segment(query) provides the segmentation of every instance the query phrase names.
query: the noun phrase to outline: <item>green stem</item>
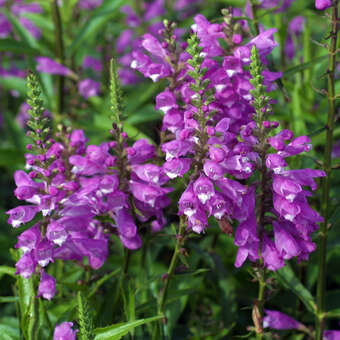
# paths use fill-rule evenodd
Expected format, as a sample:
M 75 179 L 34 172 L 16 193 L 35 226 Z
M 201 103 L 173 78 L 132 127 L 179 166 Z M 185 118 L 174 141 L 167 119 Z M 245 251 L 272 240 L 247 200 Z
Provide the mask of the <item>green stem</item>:
M 61 64 L 64 64 L 65 59 L 64 52 L 63 34 L 61 17 L 57 0 L 52 0 L 52 14 L 53 18 L 55 35 L 56 39 L 55 44 L 56 57 Z M 64 84 L 65 78 L 61 75 L 57 77 L 57 113 L 60 114 L 64 111 Z
M 179 231 L 177 235 L 176 236 L 176 244 L 174 252 L 172 256 L 171 260 L 166 276 L 164 280 L 164 287 L 161 289 L 158 301 L 158 314 L 162 314 L 164 315 L 167 298 L 168 290 L 171 278 L 173 277 L 179 258 L 180 252 L 181 246 L 182 248 L 184 241 L 183 236 L 185 229 L 184 217 L 181 217 L 179 227 Z M 160 321 L 161 324 L 164 321 Z M 160 323 L 160 327 L 162 327 L 161 325 Z
M 256 339 L 260 339 L 262 340 L 264 336 L 262 322 L 263 324 L 264 306 L 264 301 L 265 285 L 266 287 L 265 280 L 265 276 L 264 269 L 260 269 L 258 277 L 259 281 L 259 285 L 258 296 L 257 304 L 258 318 L 259 324 L 256 324 L 257 333 L 256 334 Z
M 123 270 L 124 276 L 127 276 L 130 262 L 132 253 L 131 250 L 127 249 L 124 249 L 124 268 Z
M 259 24 L 257 16 L 257 7 L 256 0 L 251 0 L 251 11 L 253 18 L 253 22 L 255 29 L 256 35 L 258 35 L 260 31 L 259 30 Z
M 324 170 L 326 174 L 322 184 L 322 198 L 321 205 L 324 221 L 320 226 L 319 241 L 319 271 L 317 285 L 317 306 L 318 314 L 315 321 L 316 325 L 316 340 L 322 340 L 324 328 L 325 328 L 325 302 L 326 280 L 326 266 L 327 244 L 327 236 L 329 219 L 330 203 L 330 195 L 331 175 L 332 161 L 331 156 L 333 141 L 333 136 L 335 121 L 335 77 L 336 59 L 338 24 L 338 0 L 333 0 L 330 40 L 329 52 L 328 85 L 328 118 L 326 128 L 326 144 L 324 154 Z

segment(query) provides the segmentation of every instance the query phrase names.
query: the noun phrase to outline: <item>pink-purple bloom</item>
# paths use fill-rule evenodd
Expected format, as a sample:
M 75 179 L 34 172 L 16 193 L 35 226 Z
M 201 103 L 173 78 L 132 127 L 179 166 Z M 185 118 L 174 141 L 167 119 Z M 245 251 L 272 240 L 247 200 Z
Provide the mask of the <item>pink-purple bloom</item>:
M 57 325 L 54 331 L 53 338 L 53 340 L 76 340 L 76 333 L 79 331 L 73 329 L 73 323 L 71 322 L 64 322 L 58 325 Z
M 72 71 L 68 69 L 68 68 L 61 64 L 48 57 L 38 57 L 36 58 L 37 66 L 37 71 L 41 72 L 50 73 L 48 74 L 58 75 L 69 76 L 72 72 Z
M 269 328 L 278 330 L 299 329 L 300 329 L 305 326 L 286 314 L 283 313 L 275 310 L 270 310 L 266 309 L 265 312 L 265 316 L 263 320 L 263 327 L 265 328 Z
M 78 86 L 78 90 L 81 96 L 87 99 L 91 97 L 96 96 L 99 94 L 100 90 L 100 83 L 89 78 L 88 78 L 79 82 Z
M 325 10 L 331 7 L 332 5 L 332 0 L 315 0 L 315 5 L 316 9 L 321 10 Z
M 83 9 L 87 10 L 91 10 L 94 9 L 102 4 L 103 0 L 81 0 L 78 2 L 78 6 Z

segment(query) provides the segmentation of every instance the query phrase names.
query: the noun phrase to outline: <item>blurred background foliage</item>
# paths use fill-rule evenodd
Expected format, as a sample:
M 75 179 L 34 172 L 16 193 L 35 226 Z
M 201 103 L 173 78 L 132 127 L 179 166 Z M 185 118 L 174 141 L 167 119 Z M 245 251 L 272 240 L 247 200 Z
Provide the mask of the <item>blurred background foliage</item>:
M 239 269 L 234 268 L 236 248 L 228 235 L 221 234 L 218 226 L 213 222 L 206 234 L 193 237 L 187 248 L 189 256 L 182 260 L 191 270 L 177 273 L 170 287 L 168 307 L 170 312 L 168 323 L 174 339 L 228 339 L 238 336 L 247 337 L 247 329 L 251 324 L 251 305 L 256 296 L 257 287 L 252 282 L 248 264 Z M 275 39 L 281 44 L 274 51 L 270 64 L 271 71 L 283 71 L 283 76 L 277 89 L 273 94 L 275 115 L 283 127 L 291 128 L 297 135 L 307 135 L 312 138 L 313 150 L 308 156 L 299 156 L 294 160 L 304 167 L 318 167 L 322 160 L 327 114 L 327 98 L 321 93 L 326 86 L 327 52 L 320 44 L 324 43 L 328 28 L 325 13 L 315 11 L 313 0 L 296 0 L 288 10 L 278 13 L 263 10 L 258 13 L 260 22 L 267 28 L 276 27 Z M 123 284 L 115 269 L 121 267 L 124 251 L 119 241 L 111 245 L 109 259 L 101 269 L 92 273 L 91 285 L 85 281 L 83 268 L 67 263 L 56 263 L 53 268 L 58 284 L 57 301 L 43 301 L 51 324 L 76 319 L 76 290 L 87 295 L 96 326 L 100 327 L 124 320 L 131 321 L 153 315 L 159 288 L 159 279 L 166 271 L 170 259 L 175 233 L 169 226 L 156 235 L 144 230 L 145 246 L 132 254 L 128 285 Z M 41 73 L 40 78 L 46 108 L 52 113 L 56 127 L 58 123 L 84 129 L 91 144 L 108 140 L 110 130 L 107 62 L 101 75 L 89 70 L 81 70 L 82 59 L 88 55 L 104 59 L 115 55 L 115 41 L 126 26 L 119 8 L 129 2 L 125 0 L 105 0 L 100 7 L 90 11 L 79 10 L 76 0 L 69 0 L 60 2 L 65 50 L 65 65 L 74 71 L 79 78 L 94 76 L 101 81 L 101 95 L 84 100 L 78 93 L 76 79 L 66 78 L 65 109 L 63 113 L 57 113 L 57 97 L 54 92 L 57 76 Z M 17 118 L 20 106 L 25 100 L 26 89 L 24 77 L 0 76 L 0 111 L 2 119 L 0 129 L 0 266 L 0 339 L 20 339 L 14 291 L 13 258 L 10 249 L 14 247 L 18 232 L 7 224 L 6 211 L 18 204 L 13 195 L 13 170 L 24 168 L 24 156 L 27 137 Z M 43 33 L 38 41 L 27 33 L 18 20 L 5 8 L 0 9 L 10 19 L 14 32 L 10 38 L 0 39 L 1 68 L 8 68 L 14 64 L 21 70 L 36 69 L 35 56 L 46 56 L 58 60 L 55 50 L 55 35 L 50 1 L 36 0 L 44 10 L 42 14 L 25 14 Z M 267 307 L 285 312 L 308 324 L 313 322 L 313 315 L 307 307 L 310 302 L 310 294 L 314 295 L 317 273 L 316 254 L 312 254 L 310 263 L 294 263 L 273 276 Z M 125 110 L 127 114 L 125 129 L 132 139 L 144 137 L 156 143 L 162 116 L 161 112 L 154 109 L 155 96 L 167 84 L 155 83 L 141 78 L 139 84 L 124 86 Z M 332 206 L 332 229 L 329 236 L 327 291 L 327 308 L 332 309 L 340 307 L 340 234 L 339 217 L 340 177 L 335 169 L 331 188 Z M 201 13 L 211 20 L 222 20 L 220 10 L 229 6 L 244 8 L 245 0 L 204 0 L 197 5 L 196 13 Z M 297 47 L 295 57 L 289 61 L 285 56 L 285 44 L 289 22 L 296 16 L 303 16 L 305 20 L 303 32 L 294 38 Z M 149 324 L 144 328 L 135 328 L 135 339 L 149 338 L 153 327 Z M 194 23 L 190 16 L 178 23 L 179 27 L 187 29 Z M 339 313 L 335 313 L 329 328 L 338 328 Z M 286 337 L 282 332 L 282 339 L 304 339 L 304 334 Z M 165 17 L 176 21 L 177 13 L 169 11 Z M 340 139 L 340 124 L 335 128 L 335 141 Z M 340 70 L 338 70 L 336 88 L 340 94 Z M 44 332 L 45 339 L 51 338 L 49 327 Z M 62 277 L 57 273 L 62 265 L 64 273 Z M 127 289 L 124 302 L 120 292 Z M 100 287 L 95 279 L 102 278 Z M 303 283 L 296 286 L 294 279 Z M 171 210 L 175 216 L 176 205 Z M 174 197 L 180 193 L 175 190 Z

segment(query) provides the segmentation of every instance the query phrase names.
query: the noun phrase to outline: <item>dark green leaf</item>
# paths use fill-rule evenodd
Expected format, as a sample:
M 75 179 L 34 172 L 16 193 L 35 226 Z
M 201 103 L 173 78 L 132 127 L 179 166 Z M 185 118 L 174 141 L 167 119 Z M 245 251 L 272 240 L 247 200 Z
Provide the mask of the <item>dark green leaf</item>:
M 328 55 L 323 55 L 325 56 L 321 56 L 314 59 L 309 62 L 306 62 L 293 67 L 288 69 L 283 73 L 283 77 L 286 78 L 291 76 L 297 73 L 305 70 L 314 66 L 315 65 L 324 61 L 328 58 Z
M 6 39 L 0 39 L 0 51 L 5 52 L 11 52 L 21 54 L 39 55 L 39 51 L 36 49 L 31 47 L 27 44 L 24 42 L 19 42 L 13 39 L 8 38 Z
M 7 77 L 0 77 L 0 85 L 6 89 L 9 90 L 13 90 L 18 91 L 21 96 L 25 96 L 26 94 L 26 83 L 25 79 L 17 77 L 9 76 Z
M 316 305 L 312 295 L 303 284 L 299 281 L 294 272 L 289 264 L 285 264 L 287 265 L 274 273 L 279 282 L 286 288 L 291 290 L 304 304 L 309 311 L 314 314 L 316 313 Z
M 73 42 L 69 48 L 67 49 L 67 53 L 71 55 L 80 47 L 81 47 L 84 42 L 88 41 L 92 38 L 98 33 L 105 23 L 113 17 L 116 13 L 120 6 L 124 4 L 126 0 L 116 0 L 114 1 L 110 0 L 106 0 L 101 6 L 94 10 L 91 16 L 87 22 L 81 27 Z
M 135 328 L 139 326 L 159 320 L 163 318 L 163 316 L 157 316 L 148 318 L 144 319 L 140 319 L 135 321 L 125 323 L 121 323 L 109 326 L 102 328 L 98 328 L 93 331 L 96 333 L 95 340 L 118 340 L 122 338 L 122 337 L 126 335 Z

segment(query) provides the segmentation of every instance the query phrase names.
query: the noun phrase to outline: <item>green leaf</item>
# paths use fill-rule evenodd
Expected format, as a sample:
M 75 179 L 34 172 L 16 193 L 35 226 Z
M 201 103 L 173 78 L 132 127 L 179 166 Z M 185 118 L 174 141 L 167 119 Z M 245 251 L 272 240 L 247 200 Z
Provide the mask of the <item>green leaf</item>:
M 19 42 L 13 39 L 7 38 L 5 39 L 0 39 L 0 51 L 4 52 L 11 52 L 20 54 L 39 55 L 39 51 L 36 49 L 31 47 L 31 46 L 24 42 Z
M 54 31 L 54 26 L 52 21 L 48 20 L 46 20 L 46 16 L 41 14 L 25 12 L 24 14 L 23 12 L 23 16 L 30 20 L 37 26 L 43 30 L 45 35 L 45 31 L 48 30 L 52 32 Z
M 318 57 L 308 62 L 303 63 L 288 69 L 283 73 L 283 77 L 286 78 L 291 76 L 297 73 L 305 70 L 312 67 L 316 64 L 320 63 L 324 61 L 328 58 L 328 55 L 324 55 L 319 57 Z
M 303 284 L 299 281 L 294 272 L 289 264 L 288 264 L 274 273 L 279 282 L 286 288 L 290 290 L 303 302 L 306 307 L 311 313 L 316 314 L 316 305 L 312 295 Z
M 202 268 L 192 271 L 185 271 L 183 272 L 175 273 L 175 276 L 182 276 L 180 277 L 185 276 L 194 276 L 211 271 L 211 269 L 207 268 Z
M 19 164 L 23 164 L 25 160 L 24 154 L 23 150 L 15 149 L 4 149 L 0 148 L 0 166 L 7 167 L 14 166 L 14 167 L 18 165 Z
M 118 8 L 125 3 L 125 0 L 116 0 L 114 1 L 110 0 L 106 0 L 102 5 L 92 12 L 91 17 L 84 24 L 79 31 L 70 47 L 66 50 L 69 55 L 72 55 L 78 48 L 83 46 L 84 42 L 86 42 L 93 38 L 100 30 L 105 24 L 108 21 L 115 15 Z
M 336 309 L 334 309 L 327 312 L 326 315 L 327 318 L 340 318 L 340 308 Z
M 0 319 L 0 339 L 3 340 L 18 340 L 20 339 L 20 335 L 18 319 L 17 319 L 13 317 L 4 317 Z
M 34 276 L 27 279 L 20 276 L 17 277 L 19 301 L 21 317 L 21 328 L 25 335 L 25 339 L 29 340 L 33 340 L 37 338 L 37 328 L 39 320 L 38 319 L 37 303 L 36 294 L 34 287 Z
M 3 275 L 8 275 L 14 277 L 15 277 L 15 273 L 16 269 L 15 268 L 3 265 L 4 266 L 0 266 L 0 278 Z
M 135 321 L 125 323 L 121 323 L 109 326 L 102 328 L 98 328 L 93 331 L 96 333 L 95 340 L 118 340 L 122 338 L 122 337 L 126 335 L 135 328 L 139 326 L 159 320 L 163 318 L 165 316 L 157 316 L 148 318 L 144 319 L 140 319 Z
M 26 83 L 25 79 L 17 77 L 9 76 L 7 77 L 0 77 L 0 85 L 6 89 L 9 90 L 14 90 L 18 91 L 21 96 L 25 96 L 26 94 L 27 89 L 26 87 Z
M 23 42 L 31 48 L 38 50 L 40 54 L 51 56 L 51 52 L 43 46 L 27 31 L 25 27 L 23 27 L 15 16 L 13 16 L 11 12 L 5 8 L 2 8 L 0 12 L 1 12 L 6 15 L 7 19 L 8 18 L 12 25 L 15 31 L 19 37 L 21 41 L 17 43 L 20 44 Z
M 7 296 L 1 297 L 0 295 L 0 303 L 8 303 L 17 302 L 19 300 L 18 297 L 14 296 Z
M 300 74 L 298 74 L 296 78 L 296 81 L 294 85 L 294 89 L 292 95 L 292 99 L 291 103 L 292 107 L 292 118 L 293 131 L 298 135 L 305 135 L 307 134 L 307 130 L 304 117 L 305 113 L 303 109 L 302 103 L 304 98 L 303 97 L 303 93 L 301 93 L 301 89 L 303 88 Z
M 93 288 L 92 286 L 87 296 L 89 298 L 93 296 L 104 283 L 114 276 L 120 272 L 120 268 L 119 268 L 114 271 L 110 273 L 105 275 L 94 283 Z

